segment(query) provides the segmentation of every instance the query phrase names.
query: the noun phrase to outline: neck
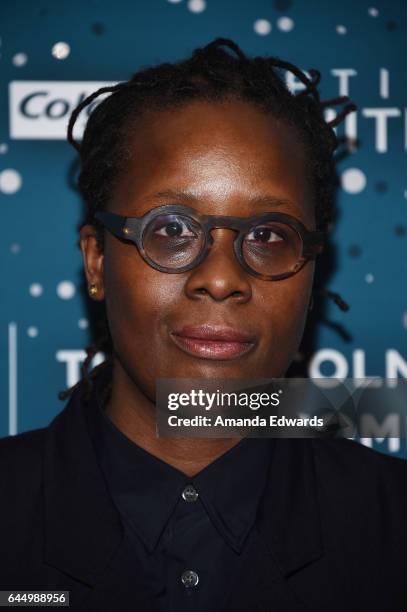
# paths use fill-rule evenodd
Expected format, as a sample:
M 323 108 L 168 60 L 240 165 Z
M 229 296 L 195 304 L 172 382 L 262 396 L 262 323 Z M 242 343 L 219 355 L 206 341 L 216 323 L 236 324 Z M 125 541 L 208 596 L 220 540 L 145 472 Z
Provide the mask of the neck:
M 140 389 L 124 370 L 116 358 L 114 364 L 111 396 L 106 406 L 105 412 L 117 428 L 132 441 L 151 454 L 189 476 L 193 476 L 203 469 L 238 443 L 241 438 L 173 438 L 157 438 L 155 412 L 155 405 Z

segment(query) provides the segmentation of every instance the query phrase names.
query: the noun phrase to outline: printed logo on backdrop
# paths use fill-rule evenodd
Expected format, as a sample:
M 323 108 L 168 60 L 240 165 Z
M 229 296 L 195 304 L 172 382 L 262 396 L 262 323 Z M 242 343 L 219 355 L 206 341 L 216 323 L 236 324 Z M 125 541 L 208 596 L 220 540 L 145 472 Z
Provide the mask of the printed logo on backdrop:
M 109 82 L 87 81 L 12 81 L 9 85 L 10 139 L 66 139 L 66 129 L 70 115 L 74 108 L 90 94 L 102 87 L 114 85 L 121 81 Z M 358 139 L 358 121 L 368 121 L 372 132 L 371 146 L 379 153 L 386 153 L 389 149 L 388 133 L 392 121 L 398 122 L 398 127 L 404 126 L 403 148 L 407 151 L 407 110 L 385 104 L 374 107 L 363 107 L 347 116 L 344 123 L 344 134 L 351 143 Z M 357 71 L 352 68 L 334 68 L 330 70 L 330 75 L 334 80 L 337 95 L 351 95 L 351 86 L 353 79 L 357 77 Z M 102 94 L 82 112 L 74 129 L 74 138 L 81 140 L 86 122 L 92 110 L 111 93 Z M 377 93 L 381 99 L 386 100 L 390 97 L 390 76 L 387 68 L 379 68 L 377 79 Z M 304 87 L 292 73 L 286 73 L 287 87 L 296 94 Z M 327 108 L 325 115 L 328 121 L 337 115 L 334 109 Z
M 61 139 L 66 139 L 67 126 L 70 115 L 76 106 L 92 93 L 102 87 L 114 85 L 118 82 L 74 81 L 12 81 L 9 85 L 10 133 L 11 139 L 36 139 L 40 140 Z M 83 132 L 88 118 L 94 108 L 111 93 L 107 92 L 106 94 L 102 94 L 82 112 L 74 129 L 74 139 L 82 139 Z

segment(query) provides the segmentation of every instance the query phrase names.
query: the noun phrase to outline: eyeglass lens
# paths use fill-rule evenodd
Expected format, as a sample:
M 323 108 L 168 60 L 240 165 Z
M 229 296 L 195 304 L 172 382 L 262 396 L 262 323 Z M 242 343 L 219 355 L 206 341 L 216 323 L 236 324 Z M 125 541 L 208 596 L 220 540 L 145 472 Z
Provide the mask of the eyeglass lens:
M 205 232 L 201 225 L 194 219 L 186 215 L 176 214 L 162 214 L 152 219 L 145 229 L 143 235 L 143 245 L 145 252 L 150 259 L 159 265 L 171 269 L 177 269 L 191 264 L 201 253 L 205 243 Z M 249 228 L 242 241 L 242 255 L 247 265 L 257 273 L 268 275 L 284 274 L 292 270 L 300 258 L 302 249 L 302 240 L 296 230 L 289 225 L 281 222 L 267 221 Z

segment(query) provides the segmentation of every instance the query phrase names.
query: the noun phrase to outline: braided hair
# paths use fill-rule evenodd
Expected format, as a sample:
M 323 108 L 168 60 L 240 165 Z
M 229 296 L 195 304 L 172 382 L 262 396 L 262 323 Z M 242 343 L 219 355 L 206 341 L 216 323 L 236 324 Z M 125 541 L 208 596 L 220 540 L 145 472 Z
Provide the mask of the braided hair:
M 129 139 L 132 125 L 145 111 L 171 109 L 195 100 L 215 101 L 230 98 L 247 101 L 294 127 L 307 151 L 307 172 L 313 188 L 317 228 L 328 233 L 335 216 L 334 195 L 337 183 L 334 153 L 340 143 L 333 128 L 357 107 L 344 95 L 322 102 L 317 88 L 321 77 L 320 72 L 312 68 L 306 74 L 294 65 L 277 57 L 248 57 L 231 39 L 217 38 L 204 47 L 195 49 L 190 58 L 174 63 L 164 63 L 138 71 L 127 81 L 99 89 L 87 97 L 73 110 L 68 125 L 67 140 L 79 153 L 81 169 L 78 179 L 78 189 L 87 209 L 81 225 L 90 224 L 95 227 L 98 247 L 103 251 L 104 243 L 104 228 L 94 217 L 95 212 L 104 209 L 112 195 L 115 182 L 126 167 L 131 154 Z M 59 399 L 64 400 L 81 384 L 85 385 L 85 397 L 89 398 L 93 381 L 102 370 L 112 365 L 112 342 L 106 316 L 104 316 L 103 327 L 94 343 L 86 348 L 86 358 L 81 367 L 82 379 L 76 385 L 58 394 Z M 88 118 L 81 145 L 73 138 L 73 129 L 80 112 L 102 94 L 112 93 L 96 106 Z M 287 88 L 284 76 L 285 71 L 291 72 L 305 87 L 296 95 Z M 347 310 L 350 306 L 335 292 L 323 290 L 321 292 L 336 303 L 341 310 Z M 331 121 L 325 121 L 324 109 L 340 105 L 344 106 Z M 89 371 L 93 358 L 101 350 L 108 356 L 103 363 Z M 107 387 L 107 394 L 111 387 L 111 380 Z

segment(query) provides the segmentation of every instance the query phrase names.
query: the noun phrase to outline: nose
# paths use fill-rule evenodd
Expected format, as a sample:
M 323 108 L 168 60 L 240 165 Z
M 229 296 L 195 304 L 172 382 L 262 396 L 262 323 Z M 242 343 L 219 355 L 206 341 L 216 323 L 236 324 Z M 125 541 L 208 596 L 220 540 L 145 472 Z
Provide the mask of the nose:
M 237 232 L 227 229 L 214 229 L 211 233 L 213 242 L 204 261 L 190 272 L 185 287 L 185 293 L 192 299 L 201 299 L 206 296 L 218 302 L 230 299 L 237 303 L 244 303 L 251 299 L 252 293 L 252 287 L 249 275 L 242 267 L 237 259 L 233 247 L 233 243 Z

